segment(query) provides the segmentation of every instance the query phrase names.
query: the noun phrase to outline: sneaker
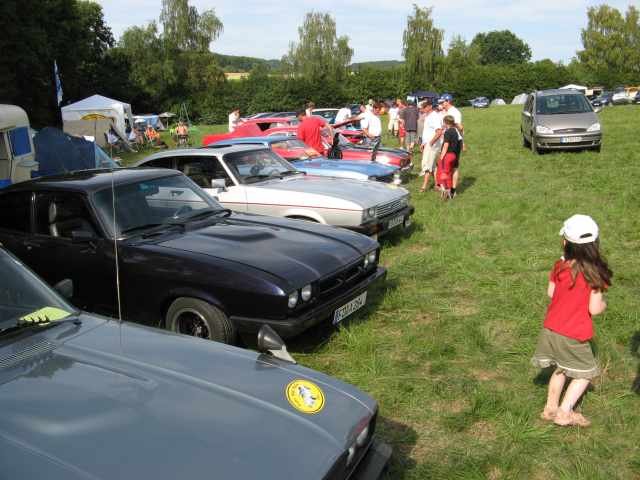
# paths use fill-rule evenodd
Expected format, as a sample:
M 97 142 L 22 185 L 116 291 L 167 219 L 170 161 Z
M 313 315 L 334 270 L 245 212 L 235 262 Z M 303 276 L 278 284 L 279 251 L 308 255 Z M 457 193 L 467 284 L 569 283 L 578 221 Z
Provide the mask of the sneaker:
M 587 427 L 591 425 L 591 422 L 585 417 L 581 413 L 573 411 L 566 413 L 559 408 L 553 421 L 556 425 L 563 426 L 574 426 Z

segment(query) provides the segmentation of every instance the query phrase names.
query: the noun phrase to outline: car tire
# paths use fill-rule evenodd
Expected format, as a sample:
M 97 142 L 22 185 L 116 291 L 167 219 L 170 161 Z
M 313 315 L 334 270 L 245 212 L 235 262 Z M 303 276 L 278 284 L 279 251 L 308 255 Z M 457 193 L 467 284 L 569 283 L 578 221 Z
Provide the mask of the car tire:
M 601 145 L 598 145 L 598 146 L 594 148 L 594 150 L 596 153 L 600 153 L 601 151 Z
M 314 223 L 319 223 L 318 221 L 312 218 L 303 216 L 291 216 L 285 218 L 296 220 L 300 220 L 309 222 Z
M 531 151 L 535 154 L 537 155 L 541 153 L 540 149 L 537 146 L 535 136 L 532 135 L 530 143 Z
M 228 344 L 234 344 L 236 337 L 236 332 L 232 323 L 224 313 L 218 308 L 205 301 L 198 299 L 185 297 L 181 297 L 173 301 L 167 311 L 166 318 L 166 328 L 174 332 L 217 341 Z
M 531 143 L 526 138 L 524 134 L 523 133 L 522 138 L 523 147 L 528 148 L 532 147 L 531 146 Z

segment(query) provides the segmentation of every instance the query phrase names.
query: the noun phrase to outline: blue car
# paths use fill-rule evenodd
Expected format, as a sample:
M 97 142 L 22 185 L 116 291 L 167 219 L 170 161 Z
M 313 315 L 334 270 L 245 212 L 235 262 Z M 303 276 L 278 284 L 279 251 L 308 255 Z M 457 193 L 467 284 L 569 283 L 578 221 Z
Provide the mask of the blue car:
M 402 178 L 398 167 L 385 165 L 370 161 L 353 161 L 330 159 L 323 157 L 316 151 L 294 136 L 262 136 L 260 137 L 241 137 L 222 140 L 208 145 L 211 148 L 242 144 L 251 144 L 267 146 L 287 160 L 298 170 L 310 175 L 348 178 L 365 181 L 370 180 L 391 183 L 398 185 L 402 183 Z

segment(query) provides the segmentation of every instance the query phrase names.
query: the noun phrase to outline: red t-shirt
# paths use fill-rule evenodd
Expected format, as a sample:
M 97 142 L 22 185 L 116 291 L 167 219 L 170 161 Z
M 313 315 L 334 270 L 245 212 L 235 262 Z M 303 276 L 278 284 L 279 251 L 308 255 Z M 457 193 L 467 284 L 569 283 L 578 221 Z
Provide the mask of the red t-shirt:
M 321 131 L 326 125 L 325 121 L 316 116 L 312 116 L 308 117 L 304 117 L 298 126 L 297 135 L 300 140 L 323 155 L 326 154 L 322 140 Z
M 553 296 L 547 310 L 547 314 L 544 323 L 544 327 L 561 335 L 581 341 L 585 341 L 591 339 L 593 335 L 593 324 L 591 315 L 589 311 L 589 302 L 592 289 L 586 281 L 582 273 L 578 273 L 575 283 L 572 288 L 572 273 L 570 263 L 563 260 L 557 260 L 548 279 L 555 284 Z

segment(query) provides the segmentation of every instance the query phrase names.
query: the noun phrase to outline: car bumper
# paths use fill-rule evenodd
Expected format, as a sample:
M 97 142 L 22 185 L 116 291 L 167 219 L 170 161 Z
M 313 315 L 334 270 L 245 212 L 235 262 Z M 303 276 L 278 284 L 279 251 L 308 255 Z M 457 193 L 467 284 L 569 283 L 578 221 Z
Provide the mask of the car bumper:
M 372 444 L 365 456 L 364 456 L 351 476 L 350 475 L 350 480 L 376 480 L 380 478 L 390 458 L 392 451 L 390 446 L 376 439 Z
M 602 132 L 596 133 L 559 134 L 549 135 L 538 135 L 535 137 L 536 145 L 539 149 L 561 150 L 597 147 L 601 145 L 602 137 Z
M 245 333 L 257 333 L 264 323 L 270 325 L 282 338 L 291 338 L 301 333 L 307 329 L 329 318 L 336 309 L 346 304 L 365 291 L 375 282 L 380 279 L 385 277 L 387 273 L 386 269 L 382 267 L 378 267 L 375 273 L 367 277 L 350 289 L 325 303 L 303 313 L 296 317 L 291 317 L 281 320 L 234 316 L 230 317 L 231 321 L 235 324 L 239 331 Z
M 375 236 L 379 237 L 398 229 L 407 229 L 411 224 L 411 217 L 415 210 L 413 206 L 410 205 L 385 217 L 357 226 L 346 226 L 345 228 L 370 236 Z M 402 217 L 402 221 L 394 225 L 394 221 L 398 222 L 398 217 Z

